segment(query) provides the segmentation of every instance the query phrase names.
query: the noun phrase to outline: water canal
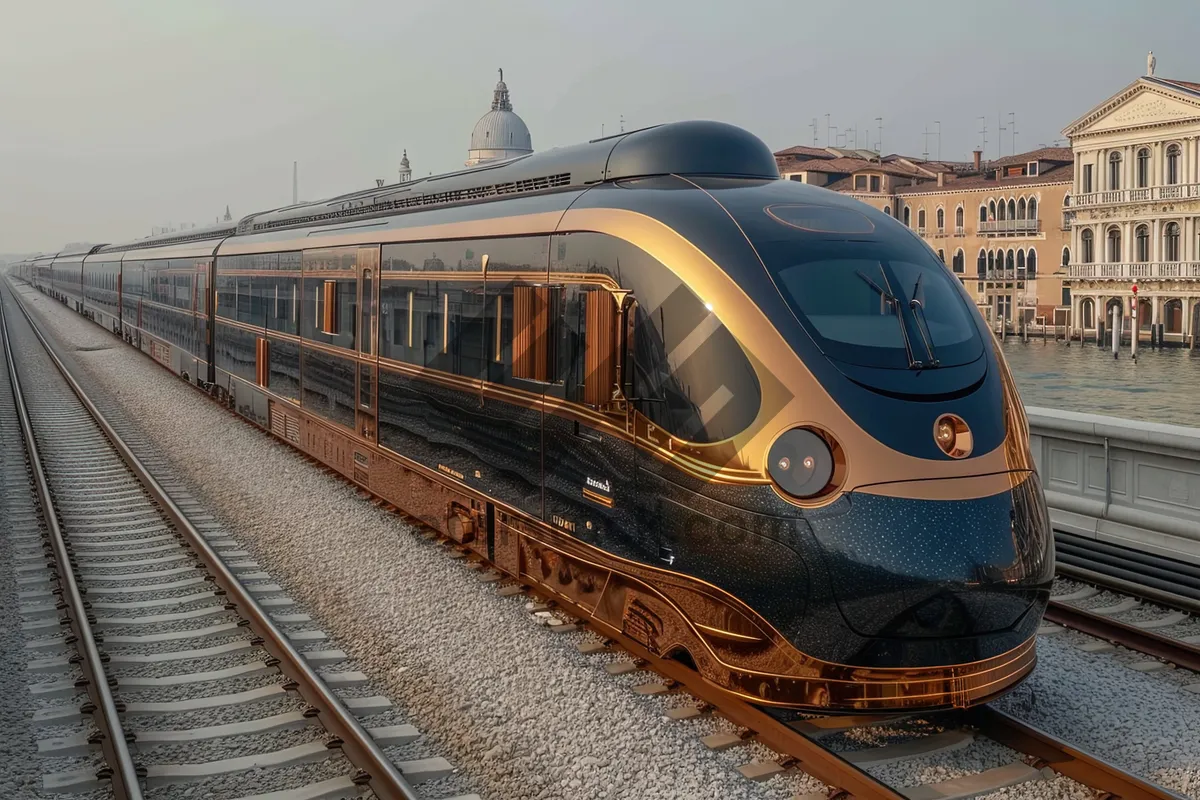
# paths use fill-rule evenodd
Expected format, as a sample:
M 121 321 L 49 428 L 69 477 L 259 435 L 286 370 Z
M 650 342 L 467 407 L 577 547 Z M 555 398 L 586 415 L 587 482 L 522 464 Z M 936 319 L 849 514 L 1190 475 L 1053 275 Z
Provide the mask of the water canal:
M 1200 352 L 1181 348 L 1150 350 L 1143 344 L 1136 362 L 1130 357 L 1127 344 L 1115 361 L 1110 350 L 1102 349 L 1092 343 L 1083 345 L 1033 339 L 1026 343 L 1010 336 L 1003 344 L 1003 351 L 1017 381 L 1025 405 L 1196 427 L 1200 427 Z

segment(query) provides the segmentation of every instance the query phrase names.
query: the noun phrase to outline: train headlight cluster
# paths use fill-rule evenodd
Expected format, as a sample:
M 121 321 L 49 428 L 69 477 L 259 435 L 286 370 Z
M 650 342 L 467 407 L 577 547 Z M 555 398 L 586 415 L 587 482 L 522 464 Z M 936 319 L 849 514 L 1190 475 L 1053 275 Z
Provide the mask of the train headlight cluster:
M 795 428 L 784 433 L 772 444 L 768 456 L 768 472 L 773 481 L 788 495 L 799 498 L 817 496 L 828 484 L 834 472 L 834 457 L 827 443 L 813 431 L 802 428 Z
M 936 420 L 933 433 L 934 438 L 940 449 L 952 458 L 964 458 L 971 453 L 973 446 L 973 437 L 971 431 L 963 419 L 953 414 L 944 414 Z

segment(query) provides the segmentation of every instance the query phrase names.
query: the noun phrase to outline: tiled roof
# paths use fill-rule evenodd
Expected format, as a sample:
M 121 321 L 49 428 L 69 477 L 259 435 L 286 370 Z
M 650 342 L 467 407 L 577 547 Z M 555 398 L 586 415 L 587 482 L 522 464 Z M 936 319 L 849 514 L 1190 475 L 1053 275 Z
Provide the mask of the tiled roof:
M 1074 168 L 1073 163 L 1045 170 L 1036 176 L 1025 176 L 997 179 L 985 176 L 976 176 L 959 178 L 939 187 L 932 181 L 914 186 L 906 186 L 898 187 L 893 191 L 897 194 L 942 193 L 951 193 L 975 189 L 990 188 L 1002 189 L 1008 187 L 1073 182 Z
M 798 145 L 773 153 L 776 157 L 799 156 L 804 156 L 810 158 L 815 158 L 834 159 L 836 155 L 823 148 Z
M 1070 148 L 1056 147 L 1050 147 L 1008 156 L 991 161 L 986 164 L 986 168 L 1000 168 L 1016 164 L 1023 164 L 1037 160 L 1046 161 L 1073 162 L 1074 158 L 1073 152 Z

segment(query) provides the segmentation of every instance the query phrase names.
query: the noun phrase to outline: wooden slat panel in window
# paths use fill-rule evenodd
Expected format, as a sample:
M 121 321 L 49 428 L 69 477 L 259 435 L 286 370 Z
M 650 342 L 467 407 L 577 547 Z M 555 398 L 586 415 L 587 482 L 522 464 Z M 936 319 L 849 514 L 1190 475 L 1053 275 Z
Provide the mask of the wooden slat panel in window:
M 514 327 L 513 356 L 513 377 L 546 382 L 550 379 L 550 337 L 549 332 L 551 319 L 550 308 L 550 287 L 515 286 L 514 291 L 513 323 Z
M 586 336 L 585 359 L 584 403 L 597 408 L 611 401 L 613 386 L 616 380 L 615 367 L 615 304 L 610 292 L 603 290 L 594 290 L 585 294 L 585 328 Z

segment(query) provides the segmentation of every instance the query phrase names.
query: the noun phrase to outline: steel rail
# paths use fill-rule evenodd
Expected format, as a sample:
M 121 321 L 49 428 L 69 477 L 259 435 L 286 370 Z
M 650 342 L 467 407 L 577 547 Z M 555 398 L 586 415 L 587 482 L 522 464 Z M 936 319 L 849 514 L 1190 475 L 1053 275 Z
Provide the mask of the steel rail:
M 280 662 L 281 671 L 292 680 L 290 686 L 318 711 L 317 719 L 336 739 L 335 743 L 361 772 L 355 781 L 369 787 L 378 800 L 420 800 L 420 796 L 365 729 L 259 605 L 93 403 L 60 359 L 33 319 L 29 310 L 15 291 L 11 293 L 53 363 L 126 464 L 159 505 L 161 510 L 196 553 L 202 566 L 213 576 L 218 586 L 225 591 L 229 609 L 234 610 L 248 620 L 251 628 L 263 641 L 264 648 Z
M 127 739 L 103 664 L 103 657 L 90 628 L 89 612 L 75 577 L 74 569 L 56 513 L 52 494 L 41 460 L 17 370 L 6 319 L 0 301 L 0 327 L 14 402 L 27 451 L 31 473 L 53 550 L 59 587 L 56 593 L 61 595 L 58 606 L 66 614 L 60 621 L 68 623 L 74 635 L 67 639 L 68 644 L 74 644 L 82 660 L 81 665 L 92 707 L 91 714 L 98 730 L 101 747 L 108 768 L 99 770 L 96 776 L 109 779 L 115 800 L 142 800 L 143 796 L 137 769 L 129 749 Z
M 1195 614 L 1200 614 L 1200 600 L 1149 586 L 1141 581 L 1145 577 L 1129 571 L 1112 569 L 1113 572 L 1127 575 L 1138 580 L 1133 580 L 1121 577 L 1117 574 L 1111 574 L 1057 560 L 1056 571 L 1061 574 L 1099 586 L 1111 589 Z
M 1169 637 L 1056 601 L 1051 601 L 1043 616 L 1046 620 L 1081 632 L 1170 662 L 1193 671 L 1200 672 L 1200 647 Z
M 966 718 L 989 738 L 1016 751 L 1032 756 L 1044 766 L 1107 795 L 1125 800 L 1186 800 L 1183 796 L 1137 777 L 1049 734 L 990 706 L 981 706 L 966 712 Z

